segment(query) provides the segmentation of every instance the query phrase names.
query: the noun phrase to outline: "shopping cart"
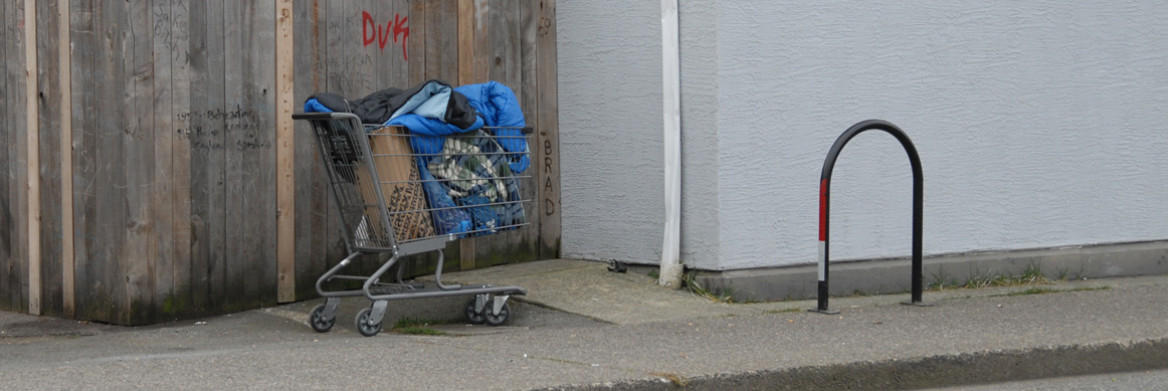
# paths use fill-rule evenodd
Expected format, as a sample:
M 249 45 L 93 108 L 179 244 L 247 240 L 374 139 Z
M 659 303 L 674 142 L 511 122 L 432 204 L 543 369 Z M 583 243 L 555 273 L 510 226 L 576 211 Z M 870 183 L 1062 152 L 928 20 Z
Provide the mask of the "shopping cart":
M 311 311 L 309 323 L 317 332 L 327 332 L 334 324 L 341 297 L 365 296 L 373 303 L 362 310 L 356 315 L 356 329 L 364 336 L 374 336 L 380 331 L 388 300 L 429 298 L 459 295 L 474 295 L 464 308 L 469 322 L 497 326 L 506 323 L 510 314 L 508 299 L 513 295 L 526 295 L 526 289 L 513 286 L 443 284 L 443 250 L 448 242 L 464 237 L 487 235 L 528 225 L 524 207 L 531 201 L 520 196 L 519 183 L 530 176 L 519 175 L 528 165 L 527 139 L 531 128 L 485 128 L 461 134 L 442 136 L 415 135 L 400 127 L 368 126 L 351 113 L 304 113 L 292 115 L 294 119 L 310 121 L 325 166 L 349 255 L 318 278 L 315 289 L 326 300 Z M 432 281 L 403 280 L 403 268 L 399 265 L 393 282 L 381 282 L 382 277 L 404 257 L 437 251 L 437 265 Z M 365 254 L 375 254 L 381 263 L 375 272 L 367 276 L 339 274 Z M 351 282 L 349 288 L 325 289 L 333 280 L 361 282 L 361 290 Z

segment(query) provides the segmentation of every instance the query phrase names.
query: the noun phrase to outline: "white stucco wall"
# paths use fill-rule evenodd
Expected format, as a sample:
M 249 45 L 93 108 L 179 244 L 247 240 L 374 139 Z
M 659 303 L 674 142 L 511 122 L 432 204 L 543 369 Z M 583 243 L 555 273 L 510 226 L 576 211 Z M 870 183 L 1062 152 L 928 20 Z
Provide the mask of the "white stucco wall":
M 689 265 L 715 270 L 815 262 L 819 176 L 827 149 L 846 127 L 866 118 L 883 118 L 903 127 L 920 149 L 925 175 L 925 252 L 929 254 L 1165 239 L 1168 229 L 1168 103 L 1168 3 L 1149 1 L 1067 2 L 1052 1 L 816 2 L 685 1 L 682 8 L 684 204 L 683 258 Z M 642 260 L 659 251 L 661 214 L 660 161 L 660 94 L 659 8 L 656 3 L 566 4 L 559 5 L 564 201 L 564 256 L 585 256 L 602 247 L 612 258 Z M 843 152 L 832 181 L 832 259 L 877 258 L 909 254 L 911 177 L 905 155 L 893 138 L 873 130 L 854 139 Z M 629 142 L 614 143 L 619 151 L 600 151 L 581 125 L 611 107 L 635 123 Z M 608 152 L 633 173 L 600 190 L 602 168 L 574 166 L 597 163 Z M 645 204 L 613 207 L 607 212 L 587 212 L 634 184 L 649 191 L 630 193 Z M 620 54 L 625 60 L 607 67 L 587 61 L 592 53 Z M 582 107 L 570 108 L 572 100 L 596 96 Z M 590 18 L 600 11 L 620 7 L 605 19 Z M 622 235 L 619 241 L 597 241 L 606 234 Z M 714 212 L 691 209 L 699 201 Z M 630 101 L 651 102 L 630 109 Z M 646 208 L 635 215 L 622 208 Z
M 637 263 L 658 263 L 660 259 L 665 211 L 664 198 L 660 3 L 611 1 L 607 2 L 562 2 L 557 4 L 558 30 L 563 233 L 562 250 L 564 257 L 605 260 L 614 259 Z M 716 20 L 708 16 L 717 12 L 712 2 L 685 2 L 679 7 L 680 22 L 688 33 L 681 36 L 682 118 L 683 128 L 705 131 L 682 131 L 682 260 L 689 266 L 705 261 L 705 267 L 715 267 L 720 246 L 717 165 L 717 63 L 707 60 L 715 48 Z
M 570 258 L 636 260 L 642 262 L 659 262 L 664 220 L 660 22 L 659 4 L 650 2 L 609 2 L 557 1 L 557 22 L 561 158 L 562 254 Z

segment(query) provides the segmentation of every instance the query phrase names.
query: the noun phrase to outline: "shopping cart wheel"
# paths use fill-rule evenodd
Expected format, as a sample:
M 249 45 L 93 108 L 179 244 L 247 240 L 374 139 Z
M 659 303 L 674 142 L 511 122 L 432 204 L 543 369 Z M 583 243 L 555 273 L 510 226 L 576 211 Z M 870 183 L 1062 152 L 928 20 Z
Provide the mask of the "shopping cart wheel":
M 360 334 L 367 337 L 371 337 L 378 334 L 381 330 L 381 323 L 370 324 L 369 321 L 371 310 L 370 308 L 364 308 L 357 314 L 355 319 L 356 327 Z
M 476 325 L 480 325 L 486 322 L 486 317 L 481 313 L 476 310 L 476 301 L 477 297 L 476 297 L 469 300 L 466 307 L 465 311 L 469 322 Z M 484 312 L 490 312 L 485 310 L 484 310 Z
M 313 330 L 321 333 L 328 332 L 335 323 L 335 317 L 327 319 L 324 316 L 325 304 L 321 304 L 313 308 L 310 316 L 309 323 Z
M 484 311 L 484 316 L 487 324 L 494 326 L 500 326 L 504 324 L 508 321 L 510 311 L 509 310 L 509 304 L 504 303 L 500 310 L 498 314 L 492 314 L 490 307 Z

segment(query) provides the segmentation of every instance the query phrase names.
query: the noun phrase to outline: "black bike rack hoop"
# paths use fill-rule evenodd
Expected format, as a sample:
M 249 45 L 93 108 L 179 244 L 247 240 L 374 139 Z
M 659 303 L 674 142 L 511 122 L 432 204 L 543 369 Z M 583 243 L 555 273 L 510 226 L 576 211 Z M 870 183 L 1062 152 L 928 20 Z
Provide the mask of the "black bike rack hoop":
M 883 130 L 896 138 L 904 148 L 908 155 L 913 173 L 913 203 L 911 301 L 903 304 L 923 306 L 922 295 L 922 243 L 923 221 L 923 177 L 919 155 L 911 140 L 900 128 L 886 121 L 873 119 L 860 122 L 847 129 L 833 144 L 824 163 L 820 184 L 819 247 L 818 292 L 818 307 L 811 311 L 829 314 L 839 313 L 828 309 L 829 247 L 829 220 L 830 182 L 833 168 L 840 152 L 847 143 L 858 134 L 871 129 Z

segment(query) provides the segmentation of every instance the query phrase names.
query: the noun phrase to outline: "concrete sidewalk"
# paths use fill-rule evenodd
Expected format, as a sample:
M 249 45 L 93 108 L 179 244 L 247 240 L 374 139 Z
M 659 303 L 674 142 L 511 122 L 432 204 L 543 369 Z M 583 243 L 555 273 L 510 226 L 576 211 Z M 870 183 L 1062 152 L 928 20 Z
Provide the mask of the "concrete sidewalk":
M 832 298 L 832 307 L 843 312 L 832 316 L 806 312 L 814 301 L 737 304 L 720 303 L 690 293 L 655 287 L 651 278 L 633 273 L 610 273 L 602 263 L 556 259 L 446 275 L 444 281 L 524 285 L 530 294 L 513 303 L 512 323 L 503 327 L 469 326 L 459 323 L 429 327 L 447 334 L 438 336 L 402 335 L 388 330 L 369 339 L 353 331 L 352 315 L 368 301 L 347 299 L 331 333 L 317 334 L 304 323 L 316 300 L 195 321 L 139 328 L 110 327 L 0 312 L 0 383 L 11 389 L 242 388 L 330 389 L 363 387 L 404 390 L 641 389 L 905 389 L 1168 367 L 1168 276 L 1065 282 L 1032 286 L 924 292 L 931 307 L 901 306 L 908 295 Z M 439 320 L 459 317 L 466 298 L 390 302 L 390 316 Z

